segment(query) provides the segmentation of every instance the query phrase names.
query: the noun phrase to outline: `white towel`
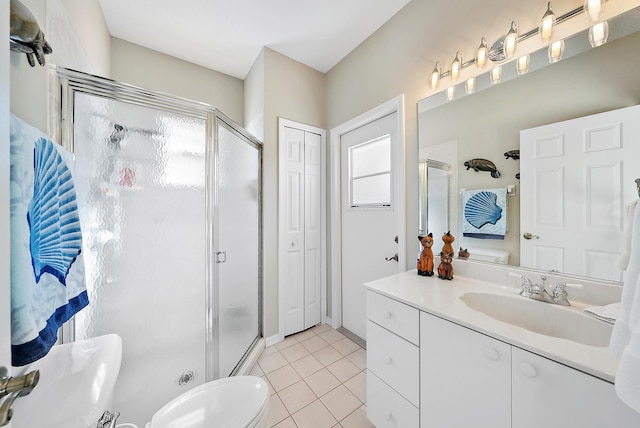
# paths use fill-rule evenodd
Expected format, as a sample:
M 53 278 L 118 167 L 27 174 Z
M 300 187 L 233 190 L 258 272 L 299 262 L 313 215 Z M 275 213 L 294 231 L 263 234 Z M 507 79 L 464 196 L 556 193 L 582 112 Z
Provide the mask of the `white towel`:
M 594 317 L 598 319 L 609 323 L 613 325 L 619 317 L 622 310 L 622 306 L 621 302 L 618 302 L 603 306 L 595 306 L 586 308 L 583 310 L 586 314 Z
M 507 231 L 507 188 L 498 188 L 496 189 L 490 189 L 462 191 L 463 220 L 463 237 L 486 239 L 499 239 L 503 240 Z
M 636 411 L 640 412 L 640 292 L 636 292 L 640 286 L 640 210 L 636 209 L 633 216 L 629 262 L 623 276 L 622 305 L 622 311 L 614 326 L 610 344 L 610 349 L 620 360 L 615 382 L 615 387 L 618 397 Z
M 631 248 L 632 228 L 635 211 L 640 199 L 637 199 L 628 205 L 626 213 L 624 228 L 623 242 L 623 246 L 619 263 L 619 267 L 621 271 L 625 271 L 628 266 L 630 258 Z
M 88 303 L 85 281 L 80 224 L 75 192 L 70 169 L 74 158 L 60 146 L 50 140 L 37 129 L 12 116 L 10 120 L 10 154 L 11 164 L 10 179 L 11 281 L 12 365 L 17 366 L 26 365 L 45 356 L 56 341 L 58 328 Z

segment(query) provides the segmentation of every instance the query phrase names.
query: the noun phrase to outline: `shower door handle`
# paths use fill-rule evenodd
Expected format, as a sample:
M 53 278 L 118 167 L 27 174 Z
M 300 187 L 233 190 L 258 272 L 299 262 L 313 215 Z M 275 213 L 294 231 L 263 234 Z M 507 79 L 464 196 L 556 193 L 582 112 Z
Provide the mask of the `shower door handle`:
M 226 263 L 226 252 L 217 252 L 216 255 L 216 263 Z

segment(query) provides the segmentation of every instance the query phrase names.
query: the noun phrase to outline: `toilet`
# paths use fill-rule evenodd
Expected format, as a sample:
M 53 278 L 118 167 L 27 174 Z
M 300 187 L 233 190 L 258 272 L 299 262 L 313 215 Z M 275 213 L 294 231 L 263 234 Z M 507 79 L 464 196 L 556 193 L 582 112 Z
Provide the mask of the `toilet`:
M 269 387 L 263 379 L 253 376 L 235 376 L 208 382 L 192 389 L 179 396 L 165 405 L 154 414 L 150 422 L 146 423 L 145 428 L 266 428 L 269 397 Z

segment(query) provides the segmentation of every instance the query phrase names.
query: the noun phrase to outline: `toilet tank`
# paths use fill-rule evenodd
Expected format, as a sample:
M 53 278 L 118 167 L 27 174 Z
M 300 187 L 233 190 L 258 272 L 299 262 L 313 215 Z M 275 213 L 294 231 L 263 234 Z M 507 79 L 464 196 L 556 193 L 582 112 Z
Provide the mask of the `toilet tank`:
M 479 248 L 468 248 L 469 254 L 468 260 L 472 260 L 488 262 L 502 264 L 508 264 L 509 258 L 509 253 L 505 251 L 499 250 Z

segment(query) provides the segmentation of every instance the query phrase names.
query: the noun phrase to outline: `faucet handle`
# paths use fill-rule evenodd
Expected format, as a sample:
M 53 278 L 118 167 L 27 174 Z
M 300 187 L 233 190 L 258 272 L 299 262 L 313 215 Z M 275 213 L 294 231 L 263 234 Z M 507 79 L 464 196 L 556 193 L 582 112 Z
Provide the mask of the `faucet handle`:
M 563 305 L 570 306 L 570 304 L 567 298 L 568 298 L 568 294 L 566 290 L 567 283 L 559 283 L 557 284 L 556 284 L 553 290 L 553 297 L 556 302 L 557 303 Z
M 533 291 L 533 285 L 530 279 L 527 277 L 523 275 L 522 278 L 521 290 L 520 295 L 527 297 L 529 297 Z

